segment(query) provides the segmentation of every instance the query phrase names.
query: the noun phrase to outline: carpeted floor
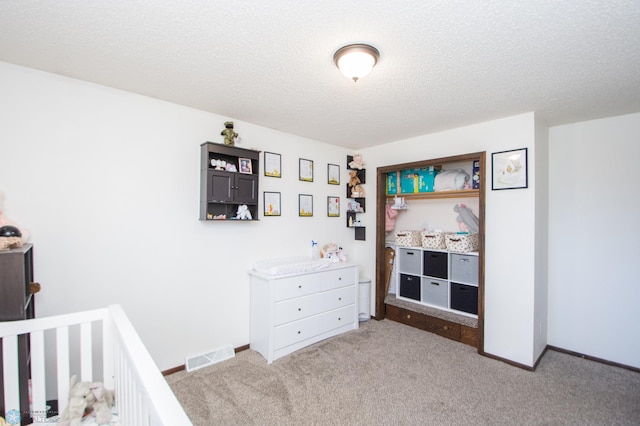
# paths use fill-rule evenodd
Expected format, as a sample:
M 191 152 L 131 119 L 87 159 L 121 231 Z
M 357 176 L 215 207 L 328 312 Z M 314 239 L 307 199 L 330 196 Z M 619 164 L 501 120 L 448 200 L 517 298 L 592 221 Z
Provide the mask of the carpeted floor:
M 640 374 L 635 372 L 552 351 L 546 353 L 535 372 L 526 371 L 477 354 L 474 348 L 422 331 L 387 320 L 360 323 L 360 329 L 321 342 L 278 360 L 270 365 L 256 352 L 249 350 L 238 353 L 235 358 L 191 373 L 181 372 L 167 376 L 167 380 L 195 425 L 413 425 L 417 424 L 476 425 L 560 425 L 640 425 Z

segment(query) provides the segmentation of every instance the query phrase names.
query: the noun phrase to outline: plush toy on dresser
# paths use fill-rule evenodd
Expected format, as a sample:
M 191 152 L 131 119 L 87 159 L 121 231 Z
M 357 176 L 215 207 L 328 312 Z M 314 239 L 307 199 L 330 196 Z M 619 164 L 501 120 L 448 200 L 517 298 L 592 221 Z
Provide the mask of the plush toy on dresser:
M 108 424 L 111 420 L 111 408 L 114 402 L 114 396 L 113 391 L 104 388 L 103 384 L 98 382 L 78 382 L 77 378 L 74 374 L 70 380 L 69 403 L 60 417 L 58 424 L 60 426 L 80 426 L 82 422 L 83 417 L 87 415 L 95 415 L 97 423 L 101 425 Z
M 5 197 L 4 193 L 0 191 L 0 250 L 6 250 L 20 247 L 29 240 L 29 231 L 20 227 L 13 221 L 6 216 L 3 211 L 3 205 Z

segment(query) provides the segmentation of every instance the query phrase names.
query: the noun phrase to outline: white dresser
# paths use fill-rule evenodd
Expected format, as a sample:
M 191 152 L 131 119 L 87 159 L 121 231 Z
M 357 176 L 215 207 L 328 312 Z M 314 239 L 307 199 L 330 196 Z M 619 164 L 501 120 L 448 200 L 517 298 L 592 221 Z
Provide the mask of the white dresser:
M 273 276 L 251 271 L 250 306 L 250 348 L 264 356 L 269 364 L 276 359 L 321 340 L 358 328 L 358 311 L 357 307 L 359 274 L 357 265 L 346 263 L 336 263 L 325 269 L 287 275 Z

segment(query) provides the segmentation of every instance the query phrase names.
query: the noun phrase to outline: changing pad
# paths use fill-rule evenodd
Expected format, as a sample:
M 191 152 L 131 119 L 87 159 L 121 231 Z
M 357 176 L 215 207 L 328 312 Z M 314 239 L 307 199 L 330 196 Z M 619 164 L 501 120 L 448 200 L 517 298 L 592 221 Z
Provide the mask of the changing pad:
M 253 266 L 253 269 L 258 272 L 269 275 L 282 275 L 310 271 L 329 267 L 332 262 L 328 259 L 314 259 L 307 257 L 290 257 L 286 258 L 268 259 L 256 262 Z

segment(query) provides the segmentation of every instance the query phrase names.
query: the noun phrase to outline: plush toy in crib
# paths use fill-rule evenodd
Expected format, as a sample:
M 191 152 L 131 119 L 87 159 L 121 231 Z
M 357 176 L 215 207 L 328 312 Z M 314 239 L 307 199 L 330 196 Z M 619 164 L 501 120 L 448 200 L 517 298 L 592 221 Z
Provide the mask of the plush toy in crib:
M 59 419 L 58 426 L 80 426 L 84 415 L 95 415 L 97 423 L 101 425 L 108 424 L 111 420 L 111 408 L 114 402 L 114 392 L 104 388 L 104 384 L 97 382 L 78 382 L 75 374 L 70 380 L 69 403 L 63 412 Z

